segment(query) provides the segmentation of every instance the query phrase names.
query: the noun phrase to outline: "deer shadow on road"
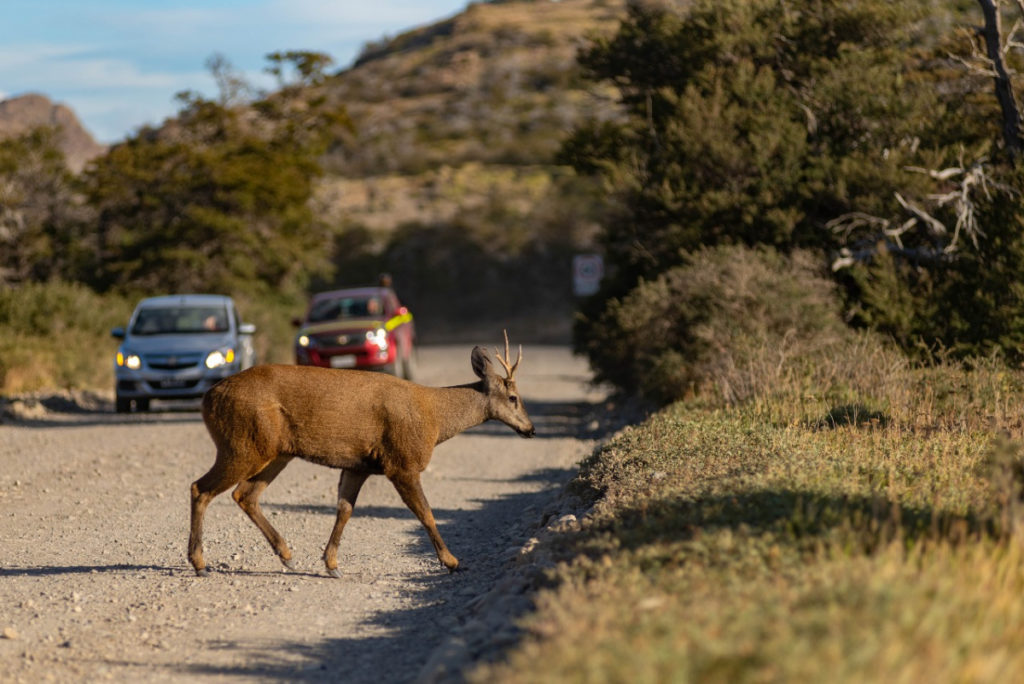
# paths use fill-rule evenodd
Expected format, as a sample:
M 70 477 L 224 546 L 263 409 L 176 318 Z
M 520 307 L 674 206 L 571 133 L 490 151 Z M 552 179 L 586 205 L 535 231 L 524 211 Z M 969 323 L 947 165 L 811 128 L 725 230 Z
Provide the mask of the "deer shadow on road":
M 421 577 L 414 577 L 402 592 L 411 607 L 376 613 L 362 621 L 366 632 L 326 637 L 314 641 L 283 638 L 273 650 L 242 640 L 224 640 L 210 644 L 210 648 L 230 650 L 246 658 L 231 657 L 232 664 L 219 664 L 215 655 L 204 661 L 171 667 L 174 676 L 233 678 L 244 680 L 314 682 L 343 682 L 361 684 L 420 682 L 425 666 L 453 629 L 473 619 L 471 605 L 499 584 L 516 561 L 510 556 L 532 535 L 552 497 L 572 475 L 572 470 L 547 470 L 547 486 L 538 491 L 506 496 L 484 502 L 480 510 L 434 509 L 440 532 L 460 561 L 460 572 L 449 574 L 434 561 L 434 550 L 420 524 L 409 526 L 407 552 L 421 556 L 429 567 Z M 507 647 L 519 639 L 519 631 L 511 622 L 529 605 L 527 599 L 517 593 L 519 611 L 506 615 L 503 626 L 492 634 L 494 644 Z M 416 519 L 403 507 L 357 506 L 355 515 Z M 334 510 L 329 506 L 312 507 L 314 512 L 330 515 Z M 320 581 L 345 581 L 344 566 L 341 580 L 329 579 L 319 572 Z M 495 526 L 507 531 L 497 534 Z M 462 681 L 460 677 L 444 681 Z
M 436 564 L 434 550 L 418 522 L 407 527 L 408 553 L 422 556 L 426 569 L 421 576 L 402 579 L 403 608 L 369 613 L 356 633 L 301 639 L 282 633 L 269 650 L 264 641 L 233 640 L 201 635 L 204 646 L 191 662 L 159 663 L 105 661 L 107 665 L 122 666 L 131 672 L 162 670 L 166 677 L 235 678 L 246 680 L 284 680 L 302 682 L 415 682 L 430 657 L 454 630 L 472 618 L 470 605 L 493 590 L 515 566 L 520 547 L 535 534 L 557 501 L 558 494 L 575 473 L 575 467 L 537 468 L 514 480 L 524 484 L 514 493 L 472 500 L 473 509 L 434 508 L 440 532 L 465 569 L 450 575 Z M 55 579 L 79 575 L 191 577 L 192 573 L 183 560 L 181 564 L 161 567 L 157 564 L 90 563 L 0 568 L 0 578 L 26 577 Z M 601 406 L 585 402 L 532 402 L 530 408 L 540 438 L 596 438 L 590 418 Z M 411 511 L 399 505 L 357 505 L 354 517 L 401 518 L 416 521 Z M 265 510 L 312 514 L 329 519 L 336 513 L 333 505 L 266 503 Z M 503 645 L 513 643 L 518 633 L 512 625 L 513 613 L 508 614 L 502 627 L 493 630 Z M 327 578 L 321 569 L 288 574 L 318 582 L 345 582 L 345 566 L 341 580 Z M 212 567 L 218 575 L 259 576 L 281 573 Z M 521 439 L 504 426 L 493 422 L 494 432 L 512 441 Z M 515 604 L 521 611 L 529 602 L 519 594 Z M 181 414 L 181 418 L 191 420 L 195 414 Z M 77 424 L 75 415 L 68 423 Z
M 473 501 L 474 509 L 433 508 L 441 534 L 460 561 L 460 572 L 449 574 L 435 564 L 434 550 L 418 522 L 407 527 L 408 552 L 429 560 L 429 570 L 405 582 L 403 592 L 411 607 L 377 613 L 364 619 L 365 633 L 330 636 L 315 641 L 282 639 L 273 651 L 242 641 L 220 641 L 215 647 L 247 654 L 228 665 L 217 664 L 216 658 L 175 666 L 175 675 L 308 682 L 399 683 L 419 681 L 429 660 L 460 625 L 476 619 L 474 606 L 511 575 L 524 544 L 537 533 L 547 517 L 558 510 L 558 495 L 576 472 L 575 466 L 539 468 L 515 479 L 524 484 L 519 492 Z M 594 428 L 583 421 L 600 407 L 583 402 L 534 402 L 530 408 L 540 437 L 595 437 Z M 494 657 L 518 640 L 520 633 L 513 620 L 531 605 L 520 586 L 510 592 L 500 624 L 489 625 L 488 658 Z M 357 505 L 352 520 L 364 517 L 416 519 L 404 506 Z M 263 506 L 269 511 L 334 516 L 334 505 L 278 504 L 268 502 Z M 512 440 L 521 439 L 502 425 L 494 424 L 495 431 Z M 461 675 L 453 671 L 444 681 L 461 681 Z

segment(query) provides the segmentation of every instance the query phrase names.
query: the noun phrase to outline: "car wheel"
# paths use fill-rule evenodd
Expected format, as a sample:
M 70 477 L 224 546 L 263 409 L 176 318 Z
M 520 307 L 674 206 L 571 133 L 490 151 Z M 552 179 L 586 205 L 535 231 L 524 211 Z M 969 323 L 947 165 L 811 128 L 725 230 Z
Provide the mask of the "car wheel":
M 142 412 L 149 411 L 150 407 L 150 399 L 145 398 L 143 399 L 137 399 L 135 403 L 136 405 L 136 410 Z
M 131 400 L 124 398 L 120 396 L 116 396 L 115 403 L 115 409 L 117 413 L 129 413 L 131 408 Z

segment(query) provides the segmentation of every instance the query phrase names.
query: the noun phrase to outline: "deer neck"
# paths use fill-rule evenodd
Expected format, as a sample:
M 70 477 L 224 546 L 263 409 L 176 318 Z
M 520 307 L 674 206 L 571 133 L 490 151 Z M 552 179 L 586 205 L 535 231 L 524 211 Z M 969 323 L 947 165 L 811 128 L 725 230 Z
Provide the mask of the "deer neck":
M 484 422 L 488 419 L 486 408 L 486 397 L 482 390 L 482 382 L 473 384 L 449 387 L 438 389 L 438 400 L 437 404 L 439 431 L 437 443 L 440 443 L 468 429 Z

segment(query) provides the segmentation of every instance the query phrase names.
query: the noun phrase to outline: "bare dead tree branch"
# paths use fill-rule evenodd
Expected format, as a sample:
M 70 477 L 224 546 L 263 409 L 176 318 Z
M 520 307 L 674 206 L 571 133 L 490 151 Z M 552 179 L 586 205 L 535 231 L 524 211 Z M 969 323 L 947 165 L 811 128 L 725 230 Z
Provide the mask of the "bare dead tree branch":
M 984 158 L 967 166 L 961 158 L 961 165 L 940 169 L 928 169 L 920 167 L 904 167 L 907 171 L 924 174 L 947 186 L 948 190 L 927 195 L 924 202 L 909 200 L 900 193 L 894 193 L 895 199 L 910 216 L 897 226 L 891 220 L 860 212 L 847 213 L 830 221 L 825 226 L 848 242 L 856 232 L 867 233 L 859 238 L 861 242 L 873 244 L 880 240 L 893 244 L 900 250 L 906 251 L 902 237 L 912 229 L 922 225 L 935 237 L 948 238 L 948 242 L 941 250 L 941 254 L 952 255 L 957 251 L 963 239 L 969 239 L 976 248 L 984 233 L 978 221 L 977 206 L 979 196 L 990 199 L 994 190 L 1014 196 L 1016 192 L 1007 185 L 997 182 L 990 176 Z M 844 249 L 832 263 L 833 270 L 839 270 L 870 256 L 873 250 L 861 250 L 860 254 Z M 935 216 L 934 211 L 948 208 L 953 212 L 952 228 Z M 919 257 L 922 250 L 911 250 Z
M 1002 0 L 977 0 L 984 17 L 982 32 L 988 58 L 995 73 L 993 78 L 996 94 L 1002 113 L 1002 129 L 1004 142 L 1011 162 L 1015 164 L 1022 150 L 1021 131 L 1021 117 L 1009 72 L 1006 65 L 1003 41 L 1001 8 Z M 1017 0 L 1018 7 L 1024 8 L 1019 0 Z
M 898 203 L 905 209 L 919 219 L 923 223 L 931 228 L 933 233 L 940 235 L 944 235 L 948 232 L 945 225 L 926 211 L 915 204 L 907 200 L 897 191 L 894 195 Z

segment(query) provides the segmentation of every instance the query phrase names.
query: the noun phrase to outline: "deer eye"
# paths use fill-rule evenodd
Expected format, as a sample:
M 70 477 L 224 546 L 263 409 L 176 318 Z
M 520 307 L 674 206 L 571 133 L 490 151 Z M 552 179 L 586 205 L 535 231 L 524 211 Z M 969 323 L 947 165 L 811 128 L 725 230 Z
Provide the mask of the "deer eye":
M 512 396 L 509 396 L 509 401 L 513 406 L 517 406 L 518 404 L 518 397 L 514 395 L 510 395 Z

